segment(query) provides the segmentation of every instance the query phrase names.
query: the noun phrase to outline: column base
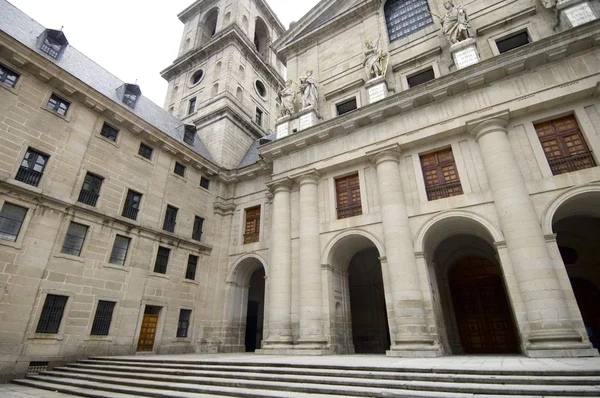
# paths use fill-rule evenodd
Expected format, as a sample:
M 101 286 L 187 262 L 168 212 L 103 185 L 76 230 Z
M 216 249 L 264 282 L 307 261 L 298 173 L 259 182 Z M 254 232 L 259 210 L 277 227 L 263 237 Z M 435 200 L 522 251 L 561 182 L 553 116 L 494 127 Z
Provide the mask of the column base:
M 323 336 L 311 336 L 307 337 L 301 337 L 296 341 L 294 346 L 294 350 L 301 351 L 309 351 L 313 350 L 322 351 L 329 351 L 327 339 Z
M 525 346 L 525 353 L 528 357 L 537 358 L 577 357 L 595 357 L 599 356 L 598 350 L 594 348 L 590 342 L 583 338 L 575 331 L 564 330 L 562 331 L 534 332 L 528 338 L 529 343 Z
M 395 339 L 394 343 L 386 353 L 387 356 L 392 357 L 419 358 L 428 358 L 439 357 L 443 355 L 440 347 L 436 344 L 432 338 L 424 336 L 426 337 L 414 337 L 398 339 Z

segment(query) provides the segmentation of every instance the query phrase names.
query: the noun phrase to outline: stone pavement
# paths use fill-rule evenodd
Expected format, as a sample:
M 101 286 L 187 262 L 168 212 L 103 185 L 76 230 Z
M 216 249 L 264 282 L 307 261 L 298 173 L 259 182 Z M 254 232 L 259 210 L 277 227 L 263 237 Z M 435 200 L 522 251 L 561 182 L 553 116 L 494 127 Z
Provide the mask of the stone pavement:
M 66 394 L 38 389 L 30 387 L 16 385 L 14 384 L 8 384 L 4 385 L 0 385 L 0 398 L 30 398 L 34 397 L 39 398 L 55 398 L 74 397 L 74 395 Z

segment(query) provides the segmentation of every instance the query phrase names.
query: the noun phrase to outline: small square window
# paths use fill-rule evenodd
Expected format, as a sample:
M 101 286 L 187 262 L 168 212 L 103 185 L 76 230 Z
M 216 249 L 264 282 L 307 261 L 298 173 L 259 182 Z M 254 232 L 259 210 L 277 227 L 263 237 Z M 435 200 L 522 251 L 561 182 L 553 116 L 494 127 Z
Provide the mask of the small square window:
M 196 276 L 197 266 L 199 258 L 198 256 L 193 255 L 189 255 L 186 272 L 186 274 L 185 278 L 189 280 L 195 280 Z
M 88 226 L 73 222 L 71 222 L 67 231 L 63 244 L 61 252 L 65 254 L 76 256 L 80 256 L 84 241 L 88 230 Z
M 112 322 L 112 318 L 114 309 L 116 302 L 106 301 L 100 300 L 97 307 L 90 335 L 106 336 L 109 334 L 110 326 Z
M 149 160 L 151 160 L 153 153 L 153 148 L 149 146 L 144 144 L 145 143 L 140 143 L 140 145 L 138 153 L 141 156 Z
M 255 122 L 258 126 L 262 126 L 263 111 L 261 109 L 257 108 L 256 107 Z
M 338 116 L 340 116 L 347 113 L 357 109 L 357 102 L 356 97 L 352 98 L 352 99 L 336 104 L 336 109 Z
M 19 74 L 0 64 L 0 83 L 8 87 L 13 88 L 15 87 L 18 80 L 20 76 Z
M 106 123 L 104 123 L 100 134 L 107 139 L 114 142 L 117 140 L 117 135 L 118 137 L 119 130 Z
M 178 338 L 184 338 L 188 336 L 188 331 L 190 322 L 191 314 L 192 310 L 182 309 L 181 308 L 180 312 L 177 331 L 177 334 L 176 334 Z
M 500 54 L 517 48 L 526 45 L 530 43 L 530 39 L 527 30 L 519 33 L 503 38 L 496 40 L 497 47 Z
M 27 213 L 27 209 L 23 207 L 18 206 L 5 202 L 0 213 L 0 239 L 12 242 L 16 241 Z
M 200 187 L 204 188 L 208 190 L 209 188 L 210 182 L 211 181 L 204 177 L 201 177 L 200 182 Z
M 47 104 L 47 108 L 60 115 L 65 116 L 67 112 L 70 105 L 70 103 L 54 94 L 52 94 Z
M 428 68 L 428 69 L 417 73 L 407 78 L 408 86 L 412 88 L 430 81 L 435 79 L 435 74 L 433 68 Z
M 120 235 L 116 235 L 114 243 L 109 261 L 110 264 L 124 265 L 131 240 L 130 238 Z
M 22 161 L 19 169 L 15 177 L 16 180 L 36 187 L 38 186 L 42 176 L 49 157 L 30 148 L 29 147 Z
M 157 254 L 154 270 L 155 274 L 156 273 L 166 274 L 170 253 L 170 249 L 163 247 L 159 247 Z
M 177 162 L 176 161 L 174 169 L 174 173 L 184 178 L 185 174 L 186 167 L 181 164 Z
M 196 98 L 194 98 L 189 101 L 188 111 L 188 115 L 195 113 L 196 109 Z
M 46 297 L 40 318 L 35 333 L 54 334 L 58 333 L 59 328 L 64 312 L 68 298 L 67 296 L 56 295 L 48 294 Z

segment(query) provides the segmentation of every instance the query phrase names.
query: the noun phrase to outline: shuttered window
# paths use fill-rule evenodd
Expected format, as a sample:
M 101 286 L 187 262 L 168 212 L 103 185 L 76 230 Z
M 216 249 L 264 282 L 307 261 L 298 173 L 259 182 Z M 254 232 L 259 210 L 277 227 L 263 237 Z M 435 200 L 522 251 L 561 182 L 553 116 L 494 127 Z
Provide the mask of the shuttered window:
M 260 206 L 254 208 L 246 209 L 246 217 L 244 235 L 244 244 L 254 243 L 259 241 L 260 229 L 260 213 L 261 209 Z
M 38 324 L 36 329 L 36 333 L 56 334 L 58 332 L 68 298 L 67 296 L 55 295 L 48 294 L 46 298 Z
M 420 156 L 421 164 L 425 181 L 426 189 L 429 201 L 463 194 L 462 188 L 451 148 Z
M 338 219 L 347 218 L 360 215 L 362 214 L 362 208 L 360 190 L 359 175 L 357 173 L 352 175 L 335 179 L 336 188 L 337 210 Z
M 574 116 L 568 116 L 537 124 L 535 126 L 536 131 L 553 174 L 556 175 L 584 169 L 596 166 L 596 163 Z
M 105 336 L 109 334 L 110 326 L 111 325 L 114 308 L 116 303 L 115 302 L 107 301 L 100 300 L 97 307 L 91 332 L 91 335 Z

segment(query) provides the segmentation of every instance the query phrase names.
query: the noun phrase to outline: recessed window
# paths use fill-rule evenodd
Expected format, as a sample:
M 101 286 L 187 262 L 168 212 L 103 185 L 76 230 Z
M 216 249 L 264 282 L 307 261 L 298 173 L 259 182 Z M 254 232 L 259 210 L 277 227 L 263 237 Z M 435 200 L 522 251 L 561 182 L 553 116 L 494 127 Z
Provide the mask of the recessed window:
M 167 248 L 163 247 L 159 247 L 157 254 L 154 270 L 155 273 L 159 273 L 166 274 L 169 259 L 170 253 L 171 250 Z
M 131 240 L 130 238 L 120 235 L 116 235 L 109 261 L 110 264 L 124 265 Z
M 122 102 L 126 105 L 131 108 L 135 108 L 137 102 L 141 96 L 141 91 L 138 85 L 134 84 L 125 84 L 116 91 L 121 94 L 122 98 Z
M 257 108 L 256 107 L 255 121 L 254 119 L 255 123 L 259 126 L 262 126 L 263 111 L 261 109 Z
M 252 208 L 245 210 L 245 217 L 244 244 L 254 243 L 259 241 L 260 231 L 260 218 L 261 210 L 260 206 Z
M 49 157 L 30 148 L 29 147 L 26 153 L 15 178 L 18 181 L 37 187 L 40 181 Z
M 181 164 L 178 162 L 175 163 L 174 172 L 175 174 L 180 176 L 184 178 L 185 174 L 186 167 Z
M 456 163 L 453 154 L 452 149 L 448 148 L 440 151 L 420 156 L 420 159 L 426 186 L 427 196 L 430 201 L 463 194 L 461 183 L 456 167 Z
M 202 69 L 197 71 L 192 75 L 191 81 L 192 85 L 196 85 L 197 84 L 203 79 L 204 75 L 204 71 Z
M 185 125 L 184 134 L 184 142 L 191 146 L 193 146 L 195 142 L 196 130 L 195 126 L 191 125 Z
M 127 194 L 122 214 L 122 216 L 136 221 L 140 207 L 142 196 L 143 195 L 139 193 L 130 189 Z
M 104 122 L 100 135 L 111 141 L 115 142 L 116 141 L 118 136 L 119 130 L 110 125 Z
M 91 173 L 87 173 L 79 195 L 78 200 L 80 202 L 86 204 L 90 206 L 96 206 L 97 201 L 99 197 L 100 190 L 103 182 L 103 178 Z
M 13 88 L 15 87 L 18 80 L 20 76 L 19 74 L 6 67 L 5 66 L 0 64 L 0 83 L 8 87 Z
M 530 43 L 530 39 L 526 30 L 522 32 L 518 33 L 505 38 L 498 39 L 496 42 L 497 47 L 500 54 L 517 48 L 526 45 Z
M 407 77 L 408 86 L 411 88 L 423 84 L 427 82 L 435 79 L 435 74 L 433 68 L 429 68 L 425 70 L 411 76 Z
M 572 115 L 533 125 L 534 126 L 553 174 L 557 175 L 585 169 L 595 167 L 596 163 L 574 116 Z
M 195 280 L 197 268 L 199 257 L 194 255 L 189 255 L 186 271 L 186 275 L 185 278 L 189 280 Z
M 176 220 L 178 212 L 178 209 L 172 206 L 168 205 L 167 205 L 164 222 L 163 225 L 163 230 L 173 233 L 175 229 L 176 224 Z
M 54 334 L 58 333 L 59 327 L 61 322 L 68 298 L 67 296 L 47 294 L 40 318 L 36 329 L 36 333 Z
M 191 314 L 192 310 L 182 309 L 181 308 L 178 323 L 177 334 L 175 335 L 179 338 L 183 338 L 188 336 L 188 331 L 190 322 Z
M 100 300 L 97 307 L 93 322 L 91 331 L 91 335 L 103 336 L 107 336 L 109 334 L 110 326 L 112 322 L 112 318 L 114 309 L 116 302 Z
M 196 98 L 194 98 L 189 101 L 188 110 L 188 115 L 195 113 L 196 109 Z
M 335 179 L 337 206 L 337 213 L 338 219 L 347 218 L 362 215 L 362 206 L 360 190 L 359 176 L 358 173 L 355 174 Z
M 335 105 L 338 116 L 340 116 L 347 113 L 357 109 L 357 102 L 356 97 L 353 98 Z
M 143 143 L 140 143 L 140 146 L 138 152 L 139 155 L 149 160 L 152 160 L 153 148 Z
M 433 23 L 433 18 L 427 0 L 388 0 L 385 4 L 384 10 L 388 32 L 390 42 L 400 39 L 418 31 Z
M 200 187 L 201 187 L 208 190 L 209 189 L 210 181 L 210 180 L 204 177 L 201 177 L 200 182 Z
M 62 31 L 52 30 L 47 29 L 43 34 L 43 39 L 40 45 L 40 51 L 55 59 L 58 59 L 60 55 L 64 50 L 68 44 L 66 37 Z
M 0 239 L 12 242 L 16 241 L 28 210 L 23 207 L 4 202 L 0 215 Z
M 63 244 L 61 252 L 65 254 L 76 256 L 80 256 L 81 252 L 85 239 L 88 230 L 88 226 L 73 222 L 71 222 L 68 228 Z
M 55 94 L 52 94 L 47 104 L 47 108 L 54 112 L 55 112 L 60 115 L 65 116 L 67 112 L 70 105 L 70 102 L 67 101 L 59 97 Z
M 195 217 L 193 228 L 192 239 L 199 241 L 201 240 L 203 226 L 204 220 L 203 218 L 196 216 Z
M 258 93 L 262 98 L 266 97 L 267 91 L 265 86 L 261 81 L 257 80 L 255 83 L 255 86 Z

